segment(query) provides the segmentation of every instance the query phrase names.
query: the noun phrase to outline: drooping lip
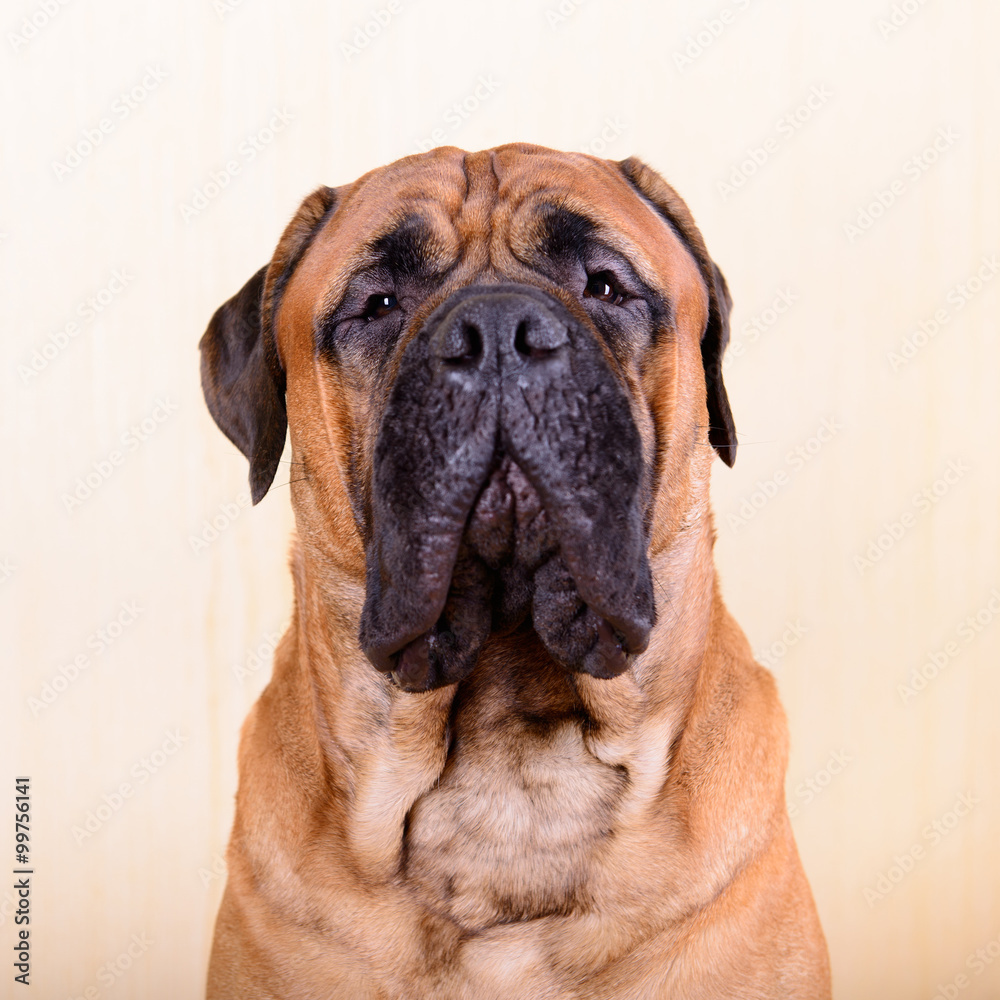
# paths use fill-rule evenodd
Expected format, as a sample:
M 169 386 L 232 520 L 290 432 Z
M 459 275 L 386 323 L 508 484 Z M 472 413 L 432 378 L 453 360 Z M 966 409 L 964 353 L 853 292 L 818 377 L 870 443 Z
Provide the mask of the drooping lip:
M 452 481 L 450 490 L 443 489 L 444 481 L 431 489 L 426 508 L 419 513 L 422 524 L 413 526 L 398 505 L 381 504 L 391 508 L 380 515 L 377 500 L 374 521 L 374 537 L 368 551 L 366 598 L 362 619 L 361 641 L 365 654 L 378 670 L 390 673 L 395 667 L 395 656 L 405 647 L 433 628 L 442 614 L 451 588 L 459 549 L 469 515 L 480 489 L 478 477 Z M 489 460 L 467 447 L 451 465 L 468 464 L 486 474 Z M 395 558 L 384 558 L 389 551 Z
M 461 670 L 439 676 L 431 661 L 448 655 L 445 643 L 453 642 L 457 630 L 445 611 L 463 599 L 468 606 L 471 591 L 478 585 L 481 593 L 470 598 L 483 604 L 470 629 L 479 632 L 476 652 L 495 610 L 492 602 L 496 573 L 513 568 L 530 581 L 543 566 L 549 571 L 558 566 L 571 577 L 579 596 L 580 610 L 594 619 L 589 629 L 595 638 L 584 654 L 569 660 L 547 635 L 540 635 L 552 654 L 570 668 L 585 669 L 599 677 L 612 677 L 627 667 L 632 657 L 646 649 L 652 618 L 642 616 L 642 603 L 626 599 L 624 608 L 615 605 L 616 589 L 608 586 L 608 571 L 602 569 L 592 541 L 601 526 L 583 515 L 554 511 L 543 499 L 554 492 L 544 479 L 539 484 L 502 450 L 492 458 L 488 472 L 479 488 L 465 489 L 447 505 L 448 515 L 436 521 L 445 530 L 425 542 L 418 558 L 424 566 L 422 600 L 410 606 L 406 627 L 364 648 L 371 662 L 407 690 L 418 691 L 460 679 Z M 470 586 L 470 566 L 473 562 L 481 571 Z M 458 512 L 467 506 L 465 522 L 458 528 Z M 525 616 L 532 611 L 530 598 L 524 608 Z M 456 586 L 456 568 L 464 579 Z M 484 588 L 483 573 L 491 575 Z
M 592 354 L 583 356 L 578 367 L 579 386 L 554 399 L 540 387 L 512 378 L 502 380 L 502 407 L 505 419 L 501 428 L 501 443 L 531 483 L 539 497 L 559 541 L 559 556 L 565 563 L 582 600 L 596 615 L 610 624 L 628 654 L 644 652 L 656 616 L 640 498 L 643 475 L 642 445 L 624 390 L 610 374 L 595 378 L 594 367 L 603 375 L 607 367 Z M 586 419 L 564 419 L 556 424 L 559 434 L 536 434 L 539 418 L 562 408 L 567 414 L 586 413 Z

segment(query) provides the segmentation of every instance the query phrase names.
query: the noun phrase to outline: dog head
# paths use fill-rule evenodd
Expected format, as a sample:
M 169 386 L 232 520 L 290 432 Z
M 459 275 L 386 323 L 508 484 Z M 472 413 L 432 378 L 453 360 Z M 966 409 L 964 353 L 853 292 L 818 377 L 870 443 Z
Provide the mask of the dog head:
M 634 158 L 619 163 L 516 143 L 472 155 L 448 146 L 395 162 L 338 189 L 320 188 L 306 199 L 284 233 L 270 263 L 215 313 L 201 342 L 203 389 L 215 422 L 249 459 L 252 497 L 258 503 L 273 481 L 289 427 L 293 454 L 293 501 L 301 540 L 366 586 L 359 643 L 374 666 L 409 691 L 458 682 L 469 673 L 490 633 L 531 627 L 557 662 L 599 677 L 615 676 L 645 647 L 657 615 L 649 558 L 705 513 L 712 448 L 731 466 L 737 441 L 720 367 L 728 333 L 729 294 L 683 201 L 655 172 Z

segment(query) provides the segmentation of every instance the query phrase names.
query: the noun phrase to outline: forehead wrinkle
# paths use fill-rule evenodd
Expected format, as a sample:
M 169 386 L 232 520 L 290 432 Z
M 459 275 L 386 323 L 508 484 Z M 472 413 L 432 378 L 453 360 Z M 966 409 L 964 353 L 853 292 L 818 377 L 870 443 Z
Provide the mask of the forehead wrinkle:
M 317 299 L 314 323 L 331 314 L 340 304 L 352 280 L 366 271 L 385 270 L 391 274 L 392 262 L 377 245 L 382 241 L 406 230 L 410 226 L 422 226 L 426 231 L 419 247 L 429 272 L 442 273 L 453 267 L 461 255 L 460 243 L 454 226 L 442 211 L 439 203 L 423 199 L 424 211 L 418 213 L 410 206 L 388 213 L 373 235 L 360 244 L 353 241 L 356 228 L 352 219 L 347 219 L 346 232 L 338 232 L 309 263 L 316 271 L 325 272 L 327 282 L 325 292 Z
M 442 212 L 439 204 L 426 199 L 422 201 L 423 209 L 401 208 L 390 216 L 382 230 L 377 232 L 359 247 L 347 267 L 353 271 L 378 268 L 393 269 L 393 244 L 398 241 L 400 252 L 410 252 L 421 261 L 419 265 L 432 273 L 444 271 L 455 264 L 460 252 L 459 240 L 455 228 Z
M 493 261 L 493 236 L 498 227 L 497 179 L 494 170 L 492 151 L 465 154 L 462 166 L 466 184 L 460 211 L 455 218 L 455 225 L 461 244 L 462 259 L 476 272 L 484 271 Z
M 587 238 L 620 254 L 631 262 L 641 279 L 653 287 L 663 287 L 663 276 L 653 259 L 643 247 L 663 244 L 665 232 L 672 237 L 671 243 L 678 242 L 663 222 L 657 227 L 646 225 L 635 225 L 631 215 L 617 214 L 610 221 L 592 199 L 584 199 L 572 192 L 563 192 L 554 197 L 552 191 L 541 191 L 538 196 L 525 198 L 512 219 L 510 236 L 512 244 L 526 255 L 521 259 L 530 259 L 538 254 L 536 238 L 551 211 L 567 211 L 591 223 L 593 230 Z M 656 223 L 657 219 L 641 220 Z
M 425 154 L 410 156 L 391 165 L 391 170 L 383 167 L 370 171 L 349 186 L 324 229 L 296 271 L 309 271 L 310 283 L 321 280 L 321 275 L 332 276 L 323 295 L 316 300 L 318 311 L 313 315 L 326 315 L 340 303 L 351 277 L 376 263 L 371 243 L 400 226 L 406 217 L 416 215 L 421 217 L 438 243 L 432 255 L 435 264 L 445 269 L 458 259 L 461 249 L 454 222 L 461 210 L 466 185 L 461 152 L 453 147 L 444 147 Z
M 641 199 L 630 195 L 628 210 L 605 215 L 596 199 L 584 198 L 571 191 L 561 191 L 554 200 L 555 189 L 548 188 L 522 198 L 511 219 L 508 233 L 510 249 L 517 259 L 530 266 L 538 261 L 538 234 L 545 224 L 547 213 L 554 209 L 573 212 L 591 223 L 594 228 L 588 239 L 621 255 L 633 266 L 638 277 L 650 287 L 662 291 L 673 307 L 672 312 L 677 318 L 690 318 L 700 334 L 708 318 L 708 291 L 695 259 L 671 227 L 655 210 Z
M 592 220 L 601 239 L 611 247 L 629 258 L 641 278 L 649 285 L 671 292 L 671 298 L 688 298 L 688 292 L 699 301 L 706 321 L 708 313 L 708 292 L 696 260 L 673 228 L 646 199 L 636 191 L 615 162 L 580 153 L 562 153 L 538 147 L 524 147 L 517 144 L 498 148 L 495 153 L 496 171 L 500 181 L 500 198 L 508 202 L 511 221 L 511 244 L 518 242 L 513 232 L 513 224 L 541 202 L 547 200 Z

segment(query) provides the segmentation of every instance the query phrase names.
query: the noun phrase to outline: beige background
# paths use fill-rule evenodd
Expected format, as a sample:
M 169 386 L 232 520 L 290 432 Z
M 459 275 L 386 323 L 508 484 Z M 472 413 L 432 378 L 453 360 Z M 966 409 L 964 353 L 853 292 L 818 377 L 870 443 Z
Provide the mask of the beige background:
M 34 985 L 16 996 L 194 998 L 201 990 L 231 814 L 238 726 L 266 679 L 271 646 L 290 609 L 288 492 L 276 487 L 257 509 L 246 506 L 246 463 L 213 426 L 199 394 L 196 343 L 212 311 L 265 261 L 298 200 L 320 182 L 336 184 L 415 149 L 435 133 L 470 150 L 518 138 L 621 158 L 636 152 L 662 171 L 688 200 L 735 294 L 734 345 L 726 376 L 742 443 L 735 470 L 716 464 L 717 555 L 727 601 L 779 683 L 793 736 L 788 792 L 799 843 L 828 937 L 841 1000 L 987 999 L 1000 995 L 1000 727 L 1000 606 L 998 336 L 1000 157 L 997 126 L 999 9 L 988 0 L 809 3 L 731 0 L 640 7 L 597 0 L 465 4 L 452 0 L 275 3 L 198 0 L 155 4 L 16 0 L 0 15 L 4 142 L 0 236 L 3 470 L 0 582 L 4 668 L 0 802 L 18 773 L 32 776 Z M 0 887 L 1 996 L 12 995 L 10 889 Z M 388 23 L 357 53 L 343 48 L 378 7 Z M 910 674 L 946 648 L 938 674 L 907 696 Z M 105 120 L 102 141 L 74 165 L 69 151 Z M 11 829 L 5 826 L 2 866 L 12 865 Z M 97 486 L 73 503 L 78 478 Z

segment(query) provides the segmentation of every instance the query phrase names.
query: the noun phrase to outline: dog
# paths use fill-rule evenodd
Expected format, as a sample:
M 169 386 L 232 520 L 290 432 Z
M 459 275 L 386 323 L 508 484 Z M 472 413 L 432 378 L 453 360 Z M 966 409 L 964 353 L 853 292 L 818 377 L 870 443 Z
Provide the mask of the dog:
M 273 677 L 242 728 L 236 811 L 208 975 L 208 997 L 379 1000 L 548 1000 L 556 998 L 830 998 L 826 944 L 791 831 L 784 798 L 788 732 L 775 687 L 722 602 L 713 564 L 709 479 L 715 455 L 732 466 L 738 442 L 720 367 L 729 334 L 730 294 L 683 200 L 636 157 L 616 162 L 519 143 L 473 153 L 446 146 L 371 171 L 352 184 L 313 191 L 286 228 L 269 263 L 214 314 L 200 344 L 204 395 L 215 422 L 248 459 L 253 503 L 267 493 L 291 434 L 293 621 L 276 650 Z

